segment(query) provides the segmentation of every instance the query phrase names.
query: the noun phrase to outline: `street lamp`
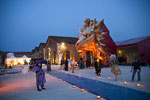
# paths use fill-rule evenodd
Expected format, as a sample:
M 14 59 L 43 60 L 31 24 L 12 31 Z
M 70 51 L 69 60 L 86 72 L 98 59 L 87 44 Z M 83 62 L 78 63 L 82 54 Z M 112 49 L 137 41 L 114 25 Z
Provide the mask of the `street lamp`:
M 64 49 L 65 49 L 65 43 L 61 43 L 61 48 Z

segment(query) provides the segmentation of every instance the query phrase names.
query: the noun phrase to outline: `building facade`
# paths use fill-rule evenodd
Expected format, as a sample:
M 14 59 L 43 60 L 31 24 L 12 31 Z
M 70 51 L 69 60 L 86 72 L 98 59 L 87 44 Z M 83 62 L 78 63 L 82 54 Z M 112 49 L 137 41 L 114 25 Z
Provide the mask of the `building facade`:
M 44 59 L 44 55 L 45 51 L 44 53 L 46 43 L 40 43 L 39 48 L 38 58 L 40 59 Z
M 35 47 L 34 55 L 34 59 L 39 59 L 39 47 Z
M 6 56 L 8 52 L 6 52 L 0 51 L 0 66 L 6 65 L 5 64 L 5 62 Z
M 78 52 L 76 51 L 75 44 L 78 39 L 73 37 L 69 37 L 55 36 L 49 36 L 46 43 L 44 51 L 45 56 L 44 54 L 45 61 L 46 60 L 51 60 L 52 64 L 60 64 L 61 62 L 61 60 L 72 59 L 74 59 L 74 61 L 78 61 Z
M 146 36 L 144 37 L 134 38 L 132 39 L 121 41 L 116 42 L 117 47 L 117 51 L 119 62 L 119 63 L 126 64 L 130 64 L 134 62 L 135 60 L 136 59 L 137 59 L 144 65 L 148 64 L 148 60 L 150 60 L 150 52 L 149 54 L 150 48 L 150 36 Z

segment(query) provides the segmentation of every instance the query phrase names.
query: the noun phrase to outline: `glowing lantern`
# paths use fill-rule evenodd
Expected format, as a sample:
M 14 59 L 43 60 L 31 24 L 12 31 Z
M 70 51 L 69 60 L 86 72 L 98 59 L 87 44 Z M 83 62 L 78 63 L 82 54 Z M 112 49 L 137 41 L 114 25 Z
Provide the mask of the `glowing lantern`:
M 77 88 L 78 87 L 74 85 L 73 88 Z
M 111 78 L 109 77 L 106 79 L 111 80 Z
M 66 83 L 66 81 L 62 81 L 65 83 Z
M 98 96 L 95 98 L 99 99 L 102 97 Z
M 122 83 L 125 85 L 129 84 L 125 81 L 125 82 Z
M 82 92 L 86 92 L 86 90 L 85 89 L 81 89 Z
M 138 84 L 135 86 L 140 87 L 141 87 L 141 84 Z
M 63 79 L 57 79 L 61 81 Z

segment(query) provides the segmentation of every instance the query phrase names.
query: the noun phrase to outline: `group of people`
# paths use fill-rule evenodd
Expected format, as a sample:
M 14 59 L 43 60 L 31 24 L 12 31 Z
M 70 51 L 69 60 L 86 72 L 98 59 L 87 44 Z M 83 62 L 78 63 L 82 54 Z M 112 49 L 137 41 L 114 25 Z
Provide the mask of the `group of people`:
M 110 57 L 110 61 L 109 62 L 111 66 L 111 71 L 115 76 L 115 80 L 116 82 L 118 78 L 116 77 L 122 73 L 123 72 L 119 69 L 118 65 L 118 61 L 115 55 L 111 55 Z M 140 63 L 136 58 L 132 65 L 131 70 L 132 73 L 133 71 L 132 76 L 132 81 L 134 81 L 135 74 L 137 73 L 138 75 L 138 81 L 140 81 L 141 64 Z M 102 65 L 102 63 L 100 59 L 98 62 L 96 58 L 94 64 L 94 65 L 96 73 L 96 76 L 100 76 Z
M 36 82 L 37 90 L 40 91 L 43 89 L 45 89 L 44 84 L 46 82 L 45 73 L 42 69 L 42 63 L 40 62 L 38 63 L 37 63 L 35 68 L 36 76 Z M 118 61 L 115 55 L 111 55 L 110 57 L 111 71 L 115 76 L 115 81 L 117 81 L 117 76 L 121 74 L 123 72 L 119 69 L 118 65 Z M 133 71 L 132 77 L 132 81 L 134 81 L 135 74 L 138 73 L 138 81 L 140 81 L 140 74 L 141 70 L 140 63 L 136 58 L 135 62 L 133 62 L 131 70 L 132 73 Z M 101 76 L 101 68 L 103 67 L 102 62 L 102 60 L 94 59 L 94 64 L 96 76 Z M 64 63 L 65 66 L 64 67 L 65 71 L 68 71 L 68 63 L 70 62 L 71 67 L 72 71 L 73 74 L 74 72 L 74 64 L 75 64 L 72 58 L 71 60 L 67 61 L 69 60 L 65 60 L 65 62 L 63 61 L 61 61 L 61 67 Z M 47 66 L 47 70 L 48 72 L 51 71 L 51 62 L 49 61 L 46 62 Z
M 68 71 L 68 66 L 70 61 L 71 70 L 72 68 L 72 73 L 74 73 L 75 63 L 72 58 L 71 60 L 66 59 L 65 61 L 63 60 L 61 60 L 61 67 L 62 67 L 64 63 L 64 70 L 67 71 Z

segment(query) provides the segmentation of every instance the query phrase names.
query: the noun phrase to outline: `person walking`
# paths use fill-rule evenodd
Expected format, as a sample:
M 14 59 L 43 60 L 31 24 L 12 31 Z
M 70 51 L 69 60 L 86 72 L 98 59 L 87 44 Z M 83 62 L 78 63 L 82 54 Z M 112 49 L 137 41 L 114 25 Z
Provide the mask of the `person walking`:
M 122 73 L 118 66 L 118 61 L 115 55 L 111 55 L 110 57 L 110 61 L 111 67 L 112 65 L 111 71 L 115 76 L 115 81 L 117 81 L 118 80 L 117 75 L 120 75 Z
M 47 70 L 48 72 L 51 71 L 51 62 L 52 61 L 48 60 L 47 65 Z
M 138 77 L 138 81 L 140 81 L 140 76 L 141 68 L 140 63 L 136 58 L 132 65 L 131 70 L 132 73 L 133 71 L 132 76 L 132 81 L 134 81 L 134 78 L 137 71 Z
M 64 62 L 63 61 L 61 58 L 61 67 L 62 67 Z
M 100 72 L 101 74 L 101 69 L 103 66 L 101 58 L 99 61 L 99 73 L 100 77 L 101 75 Z
M 22 70 L 22 74 L 27 74 L 29 71 L 29 67 L 27 61 L 25 59 L 24 64 L 24 66 Z
M 98 62 L 96 58 L 94 60 L 94 65 L 95 69 L 96 77 L 100 76 L 100 67 L 99 69 L 100 65 L 99 67 Z
M 36 82 L 37 90 L 40 91 L 42 90 L 41 89 L 42 89 L 46 89 L 44 87 L 44 83 L 46 83 L 45 73 L 42 69 L 42 64 L 41 63 L 37 63 L 35 68 L 36 76 Z M 41 87 L 41 88 L 40 90 L 40 85 Z
M 70 64 L 72 69 L 72 73 L 74 73 L 74 63 L 73 59 L 71 59 Z
M 83 69 L 84 67 L 84 62 L 82 58 L 80 58 L 79 63 L 80 69 Z
M 68 71 L 68 60 L 66 58 L 65 65 L 65 71 Z
M 86 68 L 89 68 L 90 66 L 90 62 L 87 58 L 86 63 Z

